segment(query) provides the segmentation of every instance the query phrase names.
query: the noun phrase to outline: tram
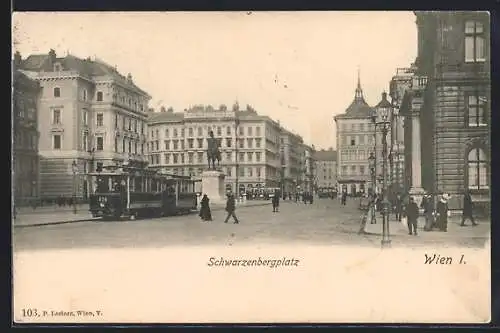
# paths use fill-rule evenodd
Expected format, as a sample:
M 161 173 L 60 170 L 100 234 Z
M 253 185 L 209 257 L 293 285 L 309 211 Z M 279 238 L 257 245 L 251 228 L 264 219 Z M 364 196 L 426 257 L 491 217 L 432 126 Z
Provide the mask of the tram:
M 144 168 L 125 166 L 105 166 L 102 171 L 87 174 L 92 191 L 89 197 L 89 209 L 93 217 L 100 217 L 107 220 L 129 219 L 133 220 L 139 217 L 151 217 L 168 216 L 189 213 L 197 209 L 197 197 L 195 191 L 195 185 L 197 181 L 188 176 L 182 176 L 162 173 Z

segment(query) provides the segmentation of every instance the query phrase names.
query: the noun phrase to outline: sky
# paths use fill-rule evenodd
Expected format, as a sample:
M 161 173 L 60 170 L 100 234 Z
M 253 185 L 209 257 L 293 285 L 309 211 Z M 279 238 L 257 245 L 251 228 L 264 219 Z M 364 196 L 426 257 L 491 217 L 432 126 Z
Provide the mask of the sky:
M 313 144 L 317 150 L 336 146 L 334 115 L 343 113 L 353 99 L 359 68 L 361 83 L 366 101 L 371 105 L 377 104 L 383 91 L 389 89 L 389 82 L 398 67 L 408 67 L 416 59 L 417 43 L 415 17 L 412 12 L 385 11 L 349 12 L 160 12 L 14 13 L 13 18 L 13 52 L 19 51 L 24 59 L 31 54 L 46 54 L 52 47 L 60 57 L 68 53 L 83 58 L 95 56 L 118 69 L 124 75 L 131 73 L 136 84 L 152 96 L 149 106 L 159 110 L 161 105 L 179 112 L 196 104 L 219 106 L 224 103 L 230 107 L 236 101 L 243 107 L 248 103 L 260 114 L 270 116 L 292 131 L 301 135 L 307 144 Z

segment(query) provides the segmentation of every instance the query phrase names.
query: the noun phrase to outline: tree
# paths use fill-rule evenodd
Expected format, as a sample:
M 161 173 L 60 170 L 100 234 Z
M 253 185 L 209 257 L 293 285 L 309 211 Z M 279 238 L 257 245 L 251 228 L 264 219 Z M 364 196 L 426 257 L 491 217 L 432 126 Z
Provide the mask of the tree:
M 219 110 L 223 111 L 227 111 L 227 106 L 225 104 L 221 104 L 219 107 Z

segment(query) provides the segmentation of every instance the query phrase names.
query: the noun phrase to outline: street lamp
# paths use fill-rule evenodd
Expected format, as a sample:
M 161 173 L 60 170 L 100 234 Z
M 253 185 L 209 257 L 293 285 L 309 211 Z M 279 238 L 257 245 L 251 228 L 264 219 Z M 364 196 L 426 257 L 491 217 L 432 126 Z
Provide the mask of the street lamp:
M 375 108 L 376 112 L 380 116 L 376 122 L 376 125 L 381 126 L 383 148 L 382 153 L 383 164 L 382 171 L 382 205 L 383 227 L 382 239 L 381 243 L 382 247 L 389 247 L 391 242 L 390 238 L 388 213 L 389 204 L 387 196 L 387 136 L 390 123 L 389 118 L 392 108 L 392 104 L 387 99 L 387 93 L 383 92 L 382 95 L 382 99 Z
M 375 169 L 375 157 L 373 153 L 374 152 L 370 152 L 370 155 L 368 159 L 369 161 L 369 166 L 372 183 L 371 189 L 372 193 L 372 197 L 373 203 L 372 201 L 371 218 L 371 224 L 372 224 L 376 223 L 375 214 L 375 188 L 376 184 Z
M 235 167 L 236 175 L 235 179 L 236 193 L 236 198 L 239 202 L 240 193 L 239 192 L 239 153 L 238 149 L 239 145 L 239 138 L 238 134 L 240 122 L 237 112 L 238 112 L 236 109 L 235 114 L 235 163 L 236 163 Z
M 78 166 L 76 161 L 74 159 L 72 164 L 73 182 L 73 213 L 75 214 L 77 213 L 76 198 L 76 176 L 78 172 Z

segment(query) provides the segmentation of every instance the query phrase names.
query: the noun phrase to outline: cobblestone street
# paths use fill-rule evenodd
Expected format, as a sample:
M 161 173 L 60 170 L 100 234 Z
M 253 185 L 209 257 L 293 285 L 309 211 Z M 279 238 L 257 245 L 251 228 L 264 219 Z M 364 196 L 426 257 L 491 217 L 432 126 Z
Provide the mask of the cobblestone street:
M 202 222 L 196 214 L 164 218 L 130 221 L 106 222 L 99 220 L 67 224 L 14 228 L 14 245 L 16 251 L 28 249 L 61 249 L 99 247 L 130 248 L 142 247 L 147 248 L 174 245 L 225 245 L 229 246 L 251 244 L 306 244 L 329 245 L 353 245 L 379 247 L 381 236 L 381 222 L 367 227 L 368 234 L 362 235 L 358 234 L 362 212 L 357 209 L 358 205 L 357 200 L 348 201 L 347 206 L 340 206 L 337 200 L 319 199 L 312 205 L 285 201 L 281 203 L 280 212 L 273 214 L 271 205 L 259 206 L 240 206 L 237 211 L 241 224 L 224 224 L 225 212 L 219 207 L 213 210 L 213 222 Z M 489 222 L 483 222 L 477 227 L 459 227 L 457 222 L 452 219 L 448 233 L 432 232 L 421 232 L 419 236 L 409 236 L 401 222 L 390 221 L 392 244 L 397 247 L 440 246 L 456 246 L 481 247 L 489 236 Z

